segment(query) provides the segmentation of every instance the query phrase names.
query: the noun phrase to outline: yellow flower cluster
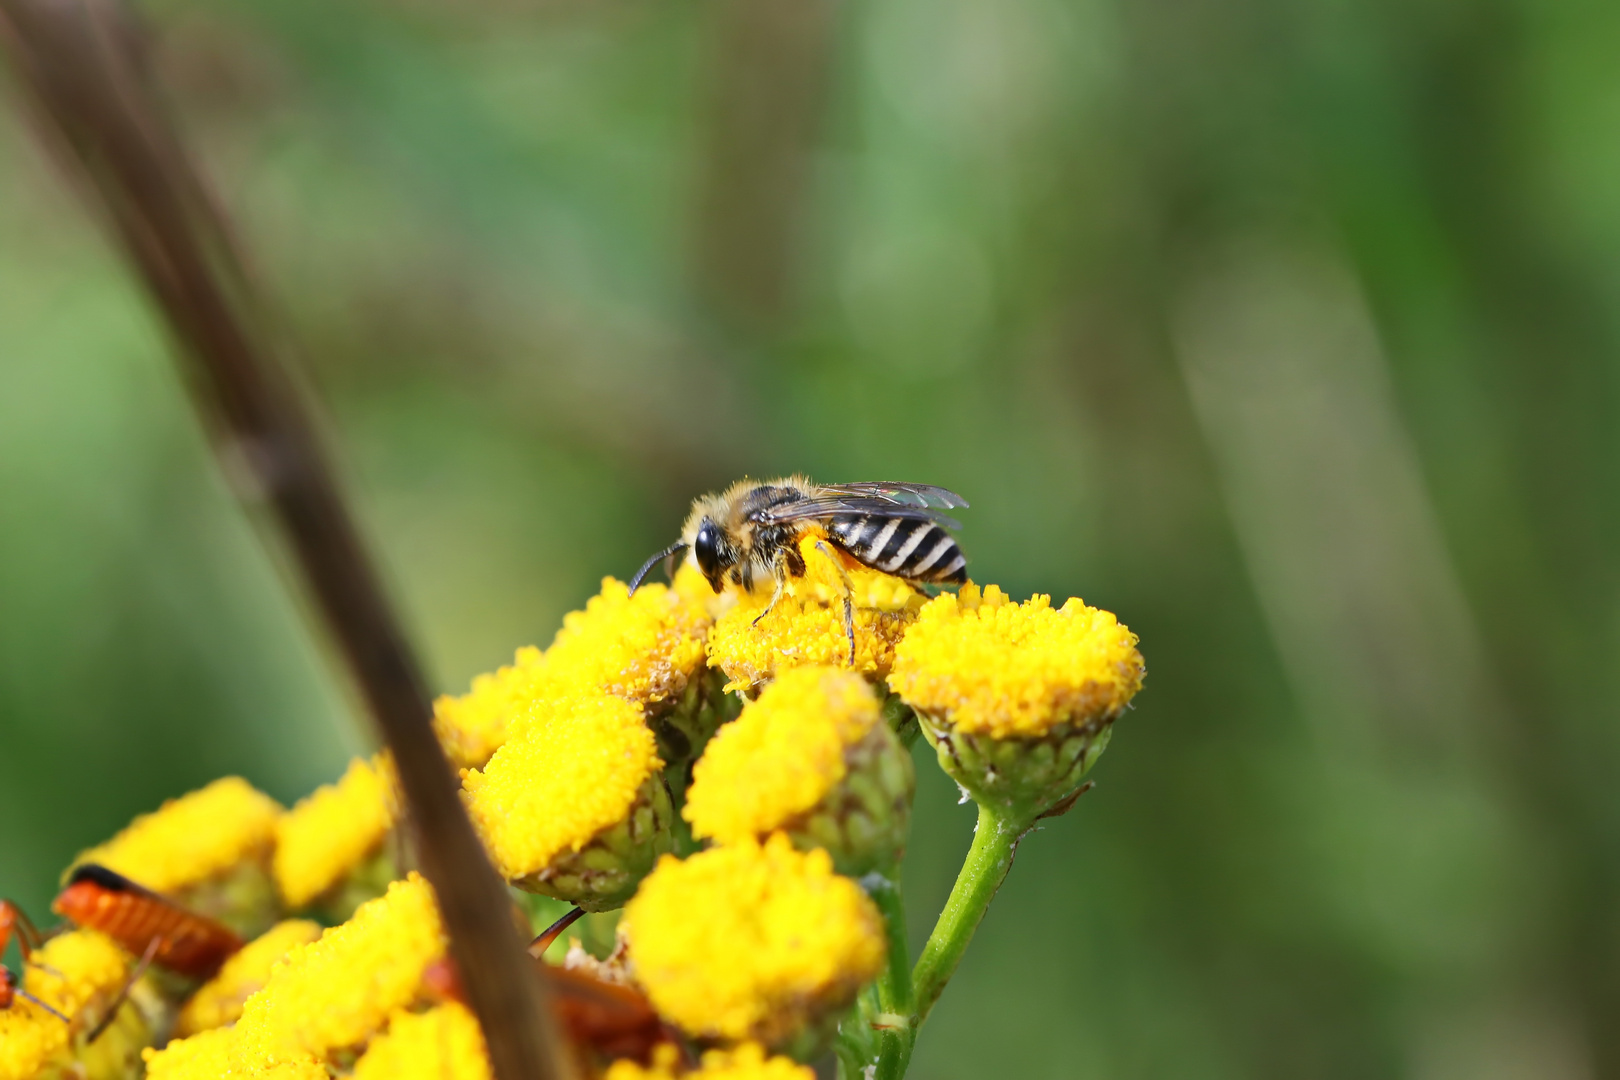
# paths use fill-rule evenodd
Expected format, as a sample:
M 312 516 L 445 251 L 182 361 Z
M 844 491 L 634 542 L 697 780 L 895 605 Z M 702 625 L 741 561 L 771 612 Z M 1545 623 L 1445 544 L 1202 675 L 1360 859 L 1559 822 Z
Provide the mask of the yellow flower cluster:
M 826 851 L 796 851 L 781 833 L 761 845 L 750 839 L 699 853 L 683 861 L 666 856 L 625 908 L 631 960 L 657 1011 L 698 1036 L 731 1040 L 754 1039 L 771 1044 L 793 1035 L 811 1019 L 841 1009 L 881 968 L 886 952 L 881 914 L 854 882 L 834 873 Z
M 889 683 L 905 702 L 920 711 L 947 718 L 958 731 L 1001 738 L 1041 736 L 1056 725 L 1116 715 L 1140 688 L 1145 670 L 1136 637 L 1111 614 L 1072 598 L 1059 609 L 1052 609 L 1049 596 L 1037 595 L 1023 604 L 1014 603 L 994 584 L 982 591 L 970 583 L 957 594 L 941 594 L 925 606 L 899 646 Z
M 881 708 L 870 686 L 857 675 L 828 667 L 793 668 L 779 675 L 737 719 L 720 730 L 694 768 L 693 781 L 683 813 L 697 837 L 729 843 L 771 832 L 812 809 L 843 779 L 847 771 L 846 753 L 882 722 Z
M 791 667 L 810 665 L 849 666 L 849 641 L 845 630 L 843 602 L 847 592 L 852 602 L 855 645 L 855 670 L 876 678 L 886 677 L 893 664 L 895 647 L 927 598 L 901 579 L 865 567 L 838 550 L 813 531 L 799 541 L 806 572 L 802 577 L 789 579 L 777 603 L 766 612 L 772 594 L 768 587 L 739 597 L 738 602 L 716 622 L 708 638 L 709 664 L 721 669 L 730 680 L 726 689 L 754 689 Z
M 112 840 L 82 853 L 73 864 L 99 863 L 156 891 L 173 894 L 204 880 L 228 872 L 244 862 L 269 857 L 281 807 L 238 777 L 226 777 L 180 798 L 165 803 L 158 811 L 139 817 Z
M 664 1022 L 710 1048 L 696 1067 L 665 1043 L 647 1064 L 599 1061 L 605 1080 L 811 1080 L 812 1071 L 771 1049 L 805 1055 L 851 1014 L 869 1047 L 872 1012 L 907 984 L 900 952 L 886 972 L 890 940 L 904 942 L 856 878 L 894 911 L 892 873 L 908 835 L 914 780 L 910 753 L 885 718 L 883 695 L 890 687 L 917 712 L 943 767 L 982 803 L 1019 827 L 1067 803 L 1144 677 L 1135 636 L 1112 615 L 1072 599 L 1056 610 L 1044 595 L 1018 605 L 993 585 L 930 598 L 904 581 L 860 565 L 813 529 L 798 545 L 806 567 L 771 605 L 770 589 L 716 594 L 689 563 L 670 586 L 647 584 L 634 595 L 610 577 L 584 608 L 569 615 L 548 649 L 520 648 L 511 665 L 475 679 L 468 694 L 435 703 L 435 731 L 462 775 L 463 801 L 499 872 L 510 882 L 597 911 L 624 906 L 620 952 L 594 969 L 633 983 Z M 284 810 L 241 780 L 229 777 L 140 818 L 113 840 L 82 855 L 254 933 L 282 915 L 316 905 L 323 919 L 385 889 L 328 931 L 309 921 L 284 921 L 250 943 L 177 1009 L 175 1041 L 144 1053 L 149 1080 L 225 1077 L 490 1080 L 490 1065 L 479 1023 L 463 1006 L 427 992 L 423 977 L 448 946 L 430 887 L 413 872 L 400 881 L 385 844 L 401 815 L 389 759 L 354 760 L 342 778 Z M 0 1012 L 0 1080 L 25 1080 L 52 1066 L 98 1076 L 74 1041 L 127 978 L 132 960 L 107 939 L 82 930 L 54 938 L 26 970 L 26 989 L 73 1019 L 72 1029 L 25 999 Z M 732 717 L 706 667 L 718 669 L 751 699 Z M 127 1026 L 165 1030 L 132 1004 Z M 845 597 L 854 611 L 854 665 L 845 626 Z M 692 835 L 675 838 L 679 798 Z M 850 1013 L 863 988 L 883 973 L 885 980 Z M 232 905 L 270 915 L 256 925 Z
M 463 774 L 466 804 L 502 875 L 511 880 L 543 871 L 560 852 L 581 850 L 593 836 L 623 820 L 648 780 L 663 766 L 641 710 L 620 698 L 599 695 L 564 699 L 537 707 L 523 733 L 499 748 L 483 771 L 472 770 Z
M 768 1056 L 764 1048 L 757 1043 L 745 1041 L 733 1050 L 717 1049 L 706 1052 L 696 1070 L 682 1070 L 673 1047 L 662 1049 L 649 1067 L 628 1060 L 613 1062 L 603 1080 L 813 1080 L 815 1071 L 784 1056 Z
M 288 908 L 303 908 L 337 884 L 350 871 L 381 847 L 397 818 L 397 796 L 384 763 L 354 759 L 338 783 L 320 787 L 279 818 L 275 828 L 276 845 L 272 865 L 278 889 Z

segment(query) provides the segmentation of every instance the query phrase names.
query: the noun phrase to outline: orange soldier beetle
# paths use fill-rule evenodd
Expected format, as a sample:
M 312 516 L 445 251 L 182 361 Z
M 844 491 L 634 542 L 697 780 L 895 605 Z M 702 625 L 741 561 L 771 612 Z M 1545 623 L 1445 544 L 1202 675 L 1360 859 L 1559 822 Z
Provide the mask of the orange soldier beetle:
M 133 986 L 154 963 L 178 974 L 200 980 L 211 978 L 229 957 L 244 945 L 240 937 L 223 924 L 201 915 L 105 867 L 87 862 L 72 870 L 67 885 L 52 903 L 52 910 L 79 927 L 101 932 L 139 959 L 109 1007 L 86 1038 L 92 1044 L 114 1020 Z
M 1 958 L 15 933 L 24 968 L 32 964 L 32 953 L 44 940 L 18 906 L 9 900 L 0 900 L 0 956 Z M 70 1023 L 69 1018 L 58 1010 L 21 988 L 16 975 L 0 963 L 0 1010 L 10 1009 L 17 998 L 25 999 L 66 1023 Z
M 577 1048 L 593 1051 L 609 1058 L 632 1058 L 644 1064 L 650 1062 L 655 1047 L 664 1042 L 681 1043 L 659 1017 L 645 996 L 634 988 L 578 971 L 547 964 L 542 958 L 545 951 L 566 928 L 585 913 L 577 907 L 532 941 L 529 951 L 550 982 L 553 1011 L 570 1042 Z M 459 976 L 448 955 L 430 965 L 423 978 L 432 996 L 464 1003 Z
M 100 931 L 143 960 L 142 968 L 153 963 L 185 976 L 205 981 L 216 974 L 227 958 L 242 948 L 244 941 L 225 925 L 199 914 L 100 865 L 87 863 L 74 868 L 64 889 L 56 898 L 51 909 L 79 927 Z

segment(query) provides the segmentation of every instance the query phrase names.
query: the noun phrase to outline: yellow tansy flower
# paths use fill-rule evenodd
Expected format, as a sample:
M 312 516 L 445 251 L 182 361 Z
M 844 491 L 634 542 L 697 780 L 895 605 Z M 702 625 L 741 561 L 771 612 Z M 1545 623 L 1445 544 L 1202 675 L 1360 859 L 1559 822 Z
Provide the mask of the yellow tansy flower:
M 680 593 L 660 584 L 645 584 L 631 597 L 625 584 L 607 576 L 598 595 L 589 600 L 584 610 L 569 613 L 545 656 L 549 675 L 558 692 L 597 691 L 647 706 L 674 700 L 703 669 L 705 657 L 703 639 L 710 620 L 704 609 L 685 600 Z
M 1145 667 L 1134 636 L 1112 613 L 1093 608 L 1073 597 L 1055 611 L 1048 596 L 1038 594 L 1023 604 L 1014 603 L 994 584 L 983 591 L 969 584 L 958 595 L 944 594 L 929 601 L 899 647 L 889 685 L 912 707 L 937 715 L 948 714 L 956 730 L 999 738 L 1041 736 L 1056 724 L 1118 714 L 1141 687 Z
M 482 1033 L 475 1017 L 460 1004 L 448 1003 L 418 1014 L 402 1010 L 395 1013 L 386 1032 L 374 1039 L 354 1067 L 353 1080 L 489 1080 L 492 1074 Z
M 283 815 L 276 827 L 276 846 L 272 865 L 279 892 L 290 909 L 301 909 L 334 888 L 381 849 L 396 820 L 397 797 L 387 770 L 357 757 L 337 784 L 322 786 Z
M 927 598 L 902 580 L 859 564 L 812 531 L 799 541 L 806 569 L 804 576 L 788 579 L 782 595 L 764 616 L 775 584 L 768 582 L 744 596 L 715 623 L 708 640 L 710 663 L 724 671 L 730 681 L 726 689 L 752 688 L 793 667 L 808 665 L 849 666 L 849 642 L 845 629 L 843 604 L 846 578 L 852 602 L 856 649 L 854 669 L 875 678 L 886 677 L 893 663 L 895 645 Z
M 698 1069 L 686 1070 L 681 1068 L 677 1051 L 671 1046 L 660 1047 L 651 1065 L 643 1066 L 628 1060 L 615 1061 L 605 1074 L 604 1080 L 732 1080 L 814 1080 L 814 1070 L 785 1056 L 768 1056 L 766 1050 L 756 1042 L 745 1042 L 733 1050 L 717 1049 L 706 1051 Z
M 8 1010 L 0 1010 L 0 1079 L 17 1080 L 32 1078 L 53 1064 L 65 1067 L 71 1055 L 79 1075 L 93 1078 L 125 1075 L 138 1057 L 164 1007 L 150 980 L 144 978 L 132 988 L 115 1018 L 92 1047 L 80 1047 L 76 1038 L 99 1024 L 128 977 L 132 960 L 110 939 L 94 931 L 80 930 L 57 935 L 36 951 L 24 974 L 24 989 L 72 1021 L 71 1027 L 27 1000 L 18 998 Z
M 763 845 L 751 840 L 702 852 L 684 861 L 665 856 L 625 910 L 629 953 L 641 981 L 658 1012 L 696 1036 L 734 1040 L 753 1038 L 774 1046 L 843 1009 L 882 966 L 886 951 L 883 921 L 874 904 L 853 881 L 835 874 L 826 851 L 797 852 L 785 836 L 777 833 Z
M 90 862 L 106 866 L 158 892 L 176 894 L 201 881 L 226 873 L 245 861 L 267 858 L 282 807 L 238 777 L 225 777 L 185 796 L 166 802 L 158 811 L 140 816 L 109 842 L 81 853 L 73 865 Z
M 273 969 L 264 988 L 248 999 L 235 1029 L 239 1059 L 246 1067 L 291 1062 L 363 1046 L 394 1011 L 414 1001 L 427 965 L 445 953 L 446 942 L 431 888 L 414 872 L 405 880 L 391 884 L 386 895 L 362 905 L 349 922 L 326 931 L 316 942 L 296 947 Z
M 672 812 L 653 736 L 645 723 L 641 709 L 621 698 L 597 694 L 549 702 L 537 709 L 523 731 L 497 751 L 485 769 L 465 771 L 463 778 L 467 807 L 502 876 L 523 886 L 597 910 L 620 905 L 661 852 L 669 850 Z
M 880 703 L 871 686 L 856 673 L 827 667 L 801 667 L 783 672 L 743 709 L 739 718 L 721 728 L 695 766 L 683 813 L 697 837 L 728 843 L 781 830 L 788 832 L 799 848 L 827 848 L 842 872 L 858 875 L 894 862 L 904 844 L 914 781 L 910 759 L 883 719 Z
M 482 768 L 497 749 L 526 724 L 529 716 L 548 701 L 599 693 L 613 695 L 644 707 L 654 716 L 675 707 L 705 668 L 704 636 L 713 620 L 708 586 L 695 571 L 677 575 L 677 588 L 648 583 L 631 596 L 623 582 L 604 577 L 601 592 L 587 602 L 585 609 L 566 614 L 563 626 L 545 653 L 531 646 L 518 650 L 513 664 L 474 679 L 470 693 L 459 697 L 441 697 L 435 704 L 435 728 L 451 759 L 461 767 Z
M 58 1019 L 32 1003 L 19 998 L 9 1009 L 0 1010 L 0 1080 L 28 1080 L 38 1075 L 52 1060 L 65 1064 L 70 1030 Z
M 289 920 L 278 924 L 229 958 L 215 977 L 195 992 L 181 1009 L 176 1027 L 176 1035 L 185 1036 L 232 1024 L 239 1018 L 246 999 L 266 984 L 273 966 L 297 946 L 311 943 L 321 937 L 322 929 L 317 923 L 306 920 Z
M 517 650 L 513 664 L 501 667 L 494 673 L 480 674 L 473 679 L 469 693 L 458 697 L 442 696 L 434 702 L 434 727 L 447 754 L 458 767 L 481 767 L 509 736 L 512 721 L 540 691 L 545 682 L 543 654 L 536 646 L 526 646 Z
M 244 1054 L 242 1043 L 234 1029 L 226 1027 L 212 1029 L 184 1038 L 175 1039 L 161 1049 L 147 1048 L 142 1055 L 146 1063 L 146 1080 L 330 1080 L 331 1073 L 323 1062 L 308 1054 L 295 1055 L 273 1063 L 256 1060 Z
M 146 1062 L 146 1080 L 330 1080 L 331 1074 L 323 1063 L 309 1055 L 300 1055 L 281 1062 L 244 1064 L 240 1055 L 240 1042 L 232 1028 L 219 1028 L 172 1041 L 160 1049 L 148 1049 L 142 1053 Z
M 1113 721 L 1140 688 L 1145 670 L 1136 637 L 1111 614 L 1071 599 L 1055 611 L 1043 594 L 1015 604 L 998 588 L 967 585 L 956 595 L 940 595 L 925 607 L 899 647 L 890 685 L 913 709 L 943 768 L 983 806 L 994 807 L 1021 825 L 1059 809 L 1079 790 L 1082 777 L 1107 745 Z
M 232 1075 L 234 1067 L 234 1031 L 221 1027 L 171 1041 L 164 1048 L 149 1048 L 143 1052 L 147 1080 L 218 1080 Z

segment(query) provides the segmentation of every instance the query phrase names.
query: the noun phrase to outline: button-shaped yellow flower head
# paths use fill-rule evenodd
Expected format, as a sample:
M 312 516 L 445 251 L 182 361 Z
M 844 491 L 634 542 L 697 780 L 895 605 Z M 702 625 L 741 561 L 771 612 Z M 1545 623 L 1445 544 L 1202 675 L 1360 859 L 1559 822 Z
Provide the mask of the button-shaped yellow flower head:
M 184 1037 L 235 1023 L 240 1016 L 246 999 L 262 988 L 268 980 L 272 967 L 296 947 L 314 942 L 322 935 L 320 924 L 306 920 L 289 920 L 278 924 L 227 959 L 216 976 L 196 991 L 180 1010 L 175 1032 L 177 1036 Z
M 508 737 L 514 717 L 525 709 L 528 703 L 541 694 L 545 685 L 543 654 L 536 646 L 525 646 L 517 650 L 512 664 L 475 676 L 468 693 L 458 696 L 443 695 L 434 702 L 434 728 L 447 754 L 456 767 L 481 767 Z
M 97 862 L 148 888 L 171 897 L 195 911 L 222 921 L 247 937 L 255 936 L 274 922 L 279 908 L 269 869 L 276 827 L 283 808 L 239 777 L 226 777 L 163 805 L 159 810 L 140 816 L 108 842 L 80 854 L 73 865 Z
M 781 673 L 735 720 L 721 728 L 695 766 L 683 813 L 697 837 L 725 844 L 784 831 L 800 849 L 826 848 L 839 872 L 856 876 L 895 865 L 906 841 L 914 783 L 911 760 L 883 718 L 880 702 L 871 686 L 857 673 L 828 667 L 800 667 Z
M 599 694 L 540 702 L 519 733 L 498 750 L 485 769 L 465 772 L 463 779 L 467 807 L 501 874 L 520 887 L 575 903 L 589 910 L 606 910 L 622 905 L 661 854 L 670 850 L 673 814 L 653 736 L 644 721 L 641 708 L 621 698 Z
M 658 1012 L 697 1037 L 726 1040 L 754 1039 L 778 1046 L 812 1027 L 835 1017 L 880 970 L 886 954 L 884 924 L 876 907 L 855 882 L 834 873 L 826 851 L 799 852 L 784 834 L 776 834 L 762 845 L 750 839 L 702 852 L 682 862 L 666 856 L 625 910 L 629 953 L 641 981 Z
M 57 935 L 36 952 L 24 972 L 24 990 L 71 1021 L 67 1024 L 20 995 L 8 1009 L 0 1010 L 0 1080 L 31 1080 L 37 1076 L 122 1075 L 139 1062 L 140 1049 L 149 1042 L 154 1027 L 166 1022 L 164 1003 L 149 978 L 142 978 L 120 1004 L 116 1016 L 93 1044 L 87 1044 L 86 1035 L 101 1023 L 127 981 L 133 961 L 112 940 L 95 931 L 79 930 Z
M 1136 637 L 1111 614 L 1072 598 L 1057 610 L 1043 594 L 1019 605 L 993 584 L 982 591 L 969 584 L 958 595 L 944 594 L 927 603 L 899 647 L 889 684 L 916 713 L 945 770 L 980 802 L 988 802 L 1024 820 L 1051 809 L 1078 789 L 1082 776 L 1104 749 L 1112 723 L 1140 688 L 1145 670 Z
M 492 1072 L 481 1030 L 475 1017 L 463 1006 L 452 1002 L 418 1013 L 402 1009 L 393 1015 L 387 1031 L 375 1039 L 356 1063 L 353 1075 L 354 1080 L 491 1080 Z
M 632 597 L 623 582 L 604 577 L 600 593 L 587 602 L 585 609 L 569 613 L 550 647 L 543 653 L 532 646 L 518 650 L 513 664 L 475 678 L 468 695 L 440 698 L 435 704 L 435 728 L 451 759 L 461 767 L 480 768 L 549 700 L 606 694 L 640 705 L 651 722 L 668 721 L 682 727 L 697 723 L 705 665 L 704 638 L 712 621 L 711 611 L 687 574 L 678 579 L 677 589 L 658 584 L 643 585 Z M 712 731 L 713 717 L 706 729 L 683 734 L 681 741 L 696 745 Z
M 814 1070 L 785 1056 L 769 1056 L 764 1048 L 757 1043 L 746 1042 L 731 1050 L 717 1049 L 707 1051 L 702 1057 L 701 1063 L 695 1070 L 681 1067 L 675 1047 L 663 1046 L 647 1067 L 628 1060 L 613 1062 L 603 1080 L 814 1080 Z
M 832 546 L 815 531 L 799 541 L 805 575 L 787 580 L 782 595 L 770 608 L 773 584 L 767 581 L 721 616 L 709 634 L 709 660 L 729 678 L 728 688 L 753 689 L 792 667 L 815 665 L 850 667 L 843 601 L 846 594 L 851 598 L 855 643 L 854 669 L 876 680 L 886 677 L 893 663 L 895 646 L 927 598 L 901 579 L 865 567 Z
M 387 843 L 397 815 L 398 797 L 387 760 L 381 756 L 374 762 L 354 758 L 344 776 L 336 784 L 322 786 L 283 815 L 276 825 L 276 847 L 272 865 L 278 889 L 288 909 L 300 910 L 319 902 L 330 921 L 343 921 L 360 903 L 381 894 L 396 875 L 394 861 Z
M 353 1052 L 383 1028 L 389 1016 L 417 999 L 426 967 L 445 953 L 446 941 L 432 892 L 425 880 L 414 874 L 390 886 L 386 895 L 362 905 L 351 920 L 329 930 L 312 943 L 295 947 L 271 972 L 264 988 L 249 998 L 235 1027 L 233 1053 L 243 1070 Z

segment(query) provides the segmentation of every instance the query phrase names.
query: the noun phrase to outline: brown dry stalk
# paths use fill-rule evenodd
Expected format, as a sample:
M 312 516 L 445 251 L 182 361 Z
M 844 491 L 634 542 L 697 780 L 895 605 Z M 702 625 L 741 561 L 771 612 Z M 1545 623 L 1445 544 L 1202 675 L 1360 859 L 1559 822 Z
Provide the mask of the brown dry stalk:
M 547 989 L 535 973 L 512 920 L 510 902 L 461 805 L 454 777 L 431 728 L 431 699 L 419 665 L 386 596 L 298 393 L 277 359 L 277 351 L 240 256 L 147 75 L 139 28 L 117 0 L 0 0 L 0 33 L 18 77 L 38 106 L 45 134 L 130 262 L 168 324 L 199 410 L 212 431 L 222 465 L 270 506 L 309 590 L 397 764 L 422 870 L 436 891 L 471 1007 L 483 1025 L 495 1074 L 501 1080 L 561 1080 L 573 1073 L 547 1006 Z

